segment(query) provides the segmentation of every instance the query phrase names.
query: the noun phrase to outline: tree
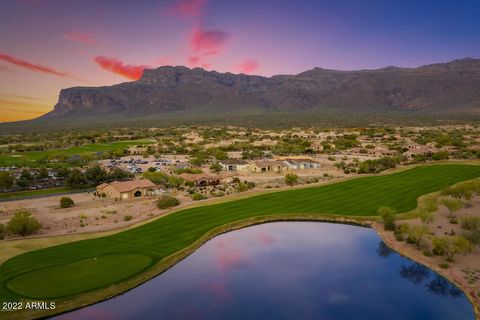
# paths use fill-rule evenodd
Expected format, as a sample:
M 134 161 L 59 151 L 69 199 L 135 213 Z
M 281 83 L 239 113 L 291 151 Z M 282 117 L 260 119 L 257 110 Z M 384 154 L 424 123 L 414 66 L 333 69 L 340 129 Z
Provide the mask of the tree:
M 218 160 L 224 160 L 228 159 L 228 155 L 225 151 L 219 150 L 218 150 L 214 153 L 214 157 Z
M 416 225 L 409 227 L 406 233 L 407 237 L 407 242 L 415 244 L 418 249 L 421 245 L 425 239 L 425 238 L 429 233 L 430 235 L 430 230 L 426 227 L 422 225 Z
M 5 237 L 5 226 L 2 224 L 0 224 L 0 240 L 4 239 Z
M 85 175 L 89 181 L 95 185 L 99 185 L 103 182 L 107 181 L 107 173 L 100 165 L 96 164 L 86 169 Z
M 81 188 L 89 185 L 89 182 L 85 175 L 79 170 L 77 169 L 73 169 L 68 175 L 65 180 L 66 185 L 73 188 Z
M 457 199 L 449 197 L 445 197 L 447 198 L 442 198 L 440 202 L 443 205 L 449 210 L 449 218 L 452 218 L 455 212 L 456 212 L 462 208 L 463 206 L 463 202 Z
M 152 172 L 148 171 L 142 174 L 145 179 L 148 179 L 157 185 L 163 185 L 165 186 L 168 182 L 168 175 L 162 172 L 156 171 L 158 172 Z
M 124 180 L 130 178 L 132 178 L 134 175 L 126 171 L 121 169 L 121 168 L 116 167 L 112 169 L 111 169 L 107 176 L 107 181 Z
M 73 206 L 74 205 L 74 201 L 71 198 L 67 197 L 61 197 L 60 200 L 60 204 L 61 208 L 68 208 Z
M 29 170 L 25 169 L 24 168 L 21 172 L 20 177 L 20 179 L 22 179 L 26 180 L 31 181 L 33 178 Z
M 221 165 L 217 162 L 213 163 L 210 167 L 210 171 L 211 170 L 217 173 L 221 171 L 222 169 Z
M 287 173 L 285 176 L 285 180 L 286 184 L 290 186 L 291 187 L 296 184 L 298 183 L 298 179 L 299 179 L 298 175 L 297 175 L 293 173 Z
M 42 167 L 39 172 L 38 175 L 39 178 L 42 179 L 47 179 L 49 177 L 48 172 L 48 170 L 44 167 Z
M 421 220 L 423 224 L 429 224 L 434 222 L 435 218 L 433 212 L 430 211 L 426 209 L 419 209 L 418 208 L 417 213 Z
M 180 178 L 182 177 L 172 176 L 168 176 L 168 179 L 167 184 L 169 187 L 178 188 L 184 183 L 184 179 Z
M 15 180 L 13 176 L 13 175 L 8 172 L 2 172 L 4 171 L 0 172 L 0 189 L 4 190 L 8 190 L 12 188 L 14 186 Z
M 424 208 L 429 212 L 436 212 L 438 209 L 438 205 L 436 199 L 430 198 L 429 198 L 425 201 L 424 206 Z
M 441 237 L 434 237 L 432 240 L 433 248 L 433 252 L 438 255 L 444 256 L 448 262 L 452 262 L 456 254 L 466 254 L 470 252 L 473 248 L 472 243 L 463 237 L 459 236 L 445 236 Z
M 464 183 L 459 185 L 455 186 L 448 187 L 442 190 L 442 195 L 450 196 L 458 200 L 460 200 L 463 198 L 467 199 L 465 200 L 469 200 L 472 198 L 473 194 L 472 190 L 472 185 Z
M 385 230 L 389 230 L 394 231 L 396 228 L 395 219 L 396 221 L 396 215 L 395 217 L 396 212 L 395 210 L 389 207 L 381 207 L 377 210 L 377 214 L 380 216 L 385 229 Z
M 18 234 L 24 237 L 24 236 L 32 234 L 39 230 L 41 227 L 40 223 L 38 222 L 36 218 L 32 216 L 30 212 L 26 211 L 17 211 L 13 217 L 10 220 L 7 225 L 7 231 L 14 234 Z
M 30 185 L 31 181 L 27 179 L 23 178 L 21 178 L 16 181 L 17 186 L 21 188 L 22 189 L 27 189 Z

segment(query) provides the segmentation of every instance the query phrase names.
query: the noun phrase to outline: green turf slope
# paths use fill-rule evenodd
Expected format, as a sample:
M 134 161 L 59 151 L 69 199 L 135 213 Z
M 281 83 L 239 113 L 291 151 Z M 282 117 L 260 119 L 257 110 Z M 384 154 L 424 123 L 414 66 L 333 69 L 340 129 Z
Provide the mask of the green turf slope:
M 41 299 L 67 297 L 121 281 L 137 274 L 164 258 L 186 247 L 215 227 L 246 218 L 275 214 L 310 213 L 332 214 L 339 215 L 372 216 L 380 206 L 390 206 L 400 212 L 405 212 L 415 208 L 417 198 L 421 195 L 439 190 L 446 186 L 462 181 L 480 177 L 480 165 L 442 165 L 423 166 L 388 175 L 363 177 L 329 185 L 271 193 L 229 202 L 182 210 L 136 228 L 105 237 L 80 241 L 34 251 L 14 257 L 0 266 L 0 298 L 11 300 L 26 297 Z M 112 263 L 111 259 L 122 268 L 111 275 L 107 275 Z M 91 261 L 95 258 L 99 259 L 96 264 Z M 139 262 L 131 255 L 138 255 Z M 52 281 L 50 287 L 44 281 Z

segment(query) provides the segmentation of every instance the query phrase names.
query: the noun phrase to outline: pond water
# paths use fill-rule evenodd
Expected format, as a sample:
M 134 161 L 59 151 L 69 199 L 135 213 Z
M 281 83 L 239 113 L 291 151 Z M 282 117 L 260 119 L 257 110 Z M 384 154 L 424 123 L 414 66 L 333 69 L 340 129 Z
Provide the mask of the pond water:
M 313 222 L 276 222 L 249 227 L 221 235 L 208 242 L 191 255 L 167 271 L 142 285 L 113 299 L 58 316 L 57 319 L 242 319 L 403 319 L 474 319 L 473 308 L 463 293 L 448 281 L 432 271 L 397 254 L 386 247 L 373 230 L 354 226 Z

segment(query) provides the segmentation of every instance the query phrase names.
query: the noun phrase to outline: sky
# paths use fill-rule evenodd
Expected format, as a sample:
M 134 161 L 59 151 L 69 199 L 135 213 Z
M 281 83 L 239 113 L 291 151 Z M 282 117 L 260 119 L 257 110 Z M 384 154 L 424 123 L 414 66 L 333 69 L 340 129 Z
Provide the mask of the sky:
M 295 74 L 316 67 L 346 70 L 371 69 L 389 66 L 411 67 L 469 57 L 480 58 L 480 0 L 474 0 L 183 0 L 1 0 L 0 5 L 0 122 L 35 118 L 51 110 L 56 102 L 61 89 L 76 86 L 103 86 L 139 79 L 145 68 L 154 68 L 165 65 L 182 65 L 226 72 L 264 75 Z

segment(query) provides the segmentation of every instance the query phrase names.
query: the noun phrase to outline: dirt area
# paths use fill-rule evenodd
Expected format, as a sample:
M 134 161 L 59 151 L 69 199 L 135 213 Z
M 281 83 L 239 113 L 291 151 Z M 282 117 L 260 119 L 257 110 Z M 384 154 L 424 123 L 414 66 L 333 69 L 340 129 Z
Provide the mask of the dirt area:
M 101 199 L 94 197 L 93 193 L 87 192 L 68 195 L 76 204 L 71 208 L 59 208 L 59 201 L 62 196 L 53 196 L 31 199 L 0 202 L 0 223 L 6 224 L 14 214 L 16 210 L 26 210 L 32 213 L 42 225 L 42 229 L 33 236 L 48 236 L 109 231 L 129 226 L 154 217 L 166 214 L 170 210 L 161 210 L 156 207 L 155 198 L 126 201 L 115 201 L 111 199 Z M 284 174 L 262 173 L 238 175 L 241 180 L 252 181 L 256 183 L 257 187 L 247 192 L 238 193 L 231 184 L 223 184 L 226 196 L 219 198 L 210 198 L 201 202 L 205 202 L 232 199 L 236 197 L 246 195 L 268 189 L 290 188 L 284 182 Z M 333 182 L 346 175 L 333 166 L 329 171 L 324 168 L 318 169 L 300 170 L 296 173 L 300 176 L 299 187 L 313 186 Z M 176 209 L 195 203 L 186 191 L 173 193 L 173 195 L 180 200 L 181 204 Z M 218 188 L 222 186 L 197 188 L 197 191 L 209 196 L 212 188 Z M 318 177 L 318 182 L 307 184 L 306 178 Z M 330 177 L 323 177 L 323 173 L 328 173 Z
M 95 198 L 92 193 L 82 193 L 69 195 L 75 202 L 75 206 L 71 208 L 59 208 L 59 202 L 60 196 L 54 196 L 29 200 L 20 200 L 0 203 L 0 223 L 6 224 L 16 210 L 23 209 L 30 211 L 38 220 L 42 224 L 42 229 L 34 236 L 58 235 L 104 231 L 116 229 L 137 223 L 148 218 L 164 214 L 168 210 L 160 210 L 156 207 L 155 199 L 146 199 L 131 201 L 117 201 Z M 189 201 L 180 195 L 178 197 L 182 203 Z
M 386 243 L 401 254 L 423 264 L 441 274 L 455 283 L 466 292 L 476 308 L 477 318 L 480 311 L 480 246 L 477 245 L 470 254 L 466 255 L 459 254 L 455 256 L 454 262 L 448 262 L 444 257 L 438 256 L 426 256 L 413 244 L 409 244 L 404 241 L 397 241 L 392 232 L 385 231 L 382 224 L 374 222 L 373 226 Z M 476 216 L 480 217 L 480 196 L 476 196 L 466 204 L 466 206 L 458 211 L 455 215 L 460 223 L 456 224 L 450 223 L 448 216 L 448 211 L 445 207 L 441 206 L 435 216 L 435 221 L 427 226 L 435 236 L 443 236 L 447 234 L 451 234 L 462 235 L 461 223 L 462 217 L 469 216 Z M 397 221 L 397 224 L 407 223 L 411 225 L 421 225 L 420 218 Z M 443 269 L 438 265 L 448 263 L 449 269 Z

